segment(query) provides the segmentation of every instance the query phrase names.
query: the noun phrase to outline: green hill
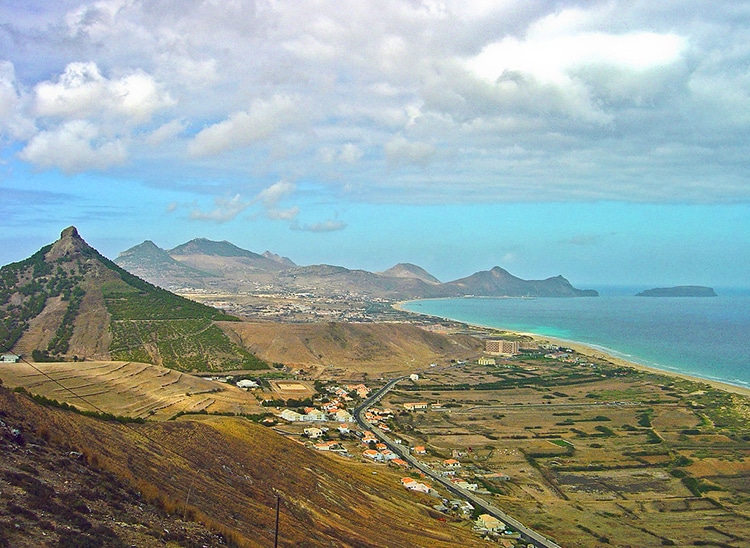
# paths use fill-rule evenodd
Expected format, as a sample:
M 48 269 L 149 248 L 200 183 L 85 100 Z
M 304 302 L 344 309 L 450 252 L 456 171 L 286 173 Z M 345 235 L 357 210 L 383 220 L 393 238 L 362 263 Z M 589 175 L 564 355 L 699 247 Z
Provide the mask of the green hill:
M 3 351 L 12 351 L 38 360 L 117 359 L 153 363 L 181 370 L 214 370 L 266 368 L 266 364 L 232 342 L 214 322 L 238 319 L 218 310 L 184 298 L 150 284 L 126 271 L 99 253 L 82 239 L 73 226 L 63 231 L 58 241 L 43 248 L 26 260 L 0 268 L 0 343 Z

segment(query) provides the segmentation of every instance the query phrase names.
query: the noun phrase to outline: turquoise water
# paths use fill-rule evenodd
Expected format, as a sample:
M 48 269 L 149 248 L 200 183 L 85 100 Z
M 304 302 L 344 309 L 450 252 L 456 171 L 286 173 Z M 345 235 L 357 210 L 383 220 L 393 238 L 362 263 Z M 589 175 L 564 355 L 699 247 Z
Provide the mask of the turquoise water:
M 541 298 L 537 299 L 477 298 L 421 300 L 404 303 L 403 308 L 409 311 L 447 318 L 471 324 L 528 332 L 583 343 L 637 363 L 668 371 L 674 371 L 744 387 L 750 388 L 750 294 L 738 294 L 709 298 L 648 298 L 620 295 L 603 296 L 596 298 Z

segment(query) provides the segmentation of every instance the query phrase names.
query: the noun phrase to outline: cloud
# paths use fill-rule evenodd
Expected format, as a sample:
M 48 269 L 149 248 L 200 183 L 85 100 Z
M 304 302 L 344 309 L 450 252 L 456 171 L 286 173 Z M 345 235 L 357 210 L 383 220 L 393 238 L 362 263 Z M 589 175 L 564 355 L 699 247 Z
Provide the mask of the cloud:
M 0 129 L 4 151 L 26 150 L 21 157 L 40 166 L 64 165 L 62 157 L 47 161 L 32 151 L 43 142 L 70 132 L 69 122 L 86 122 L 98 136 L 88 141 L 87 161 L 70 162 L 69 172 L 118 163 L 126 151 L 130 170 L 198 181 L 219 177 L 223 180 L 325 180 L 327 185 L 359 190 L 345 195 L 369 201 L 412 203 L 423 199 L 428 184 L 433 202 L 478 201 L 601 200 L 667 202 L 750 201 L 745 144 L 750 128 L 748 24 L 737 18 L 733 3 L 681 3 L 476 1 L 445 0 L 317 3 L 232 1 L 138 2 L 130 0 L 70 0 L 49 4 L 33 0 L 0 4 L 0 44 L 6 60 L 0 67 Z M 293 209 L 275 207 L 276 214 L 293 218 Z
M 116 79 L 107 79 L 101 73 L 95 62 L 75 62 L 68 64 L 56 82 L 45 81 L 36 85 L 34 89 L 36 114 L 42 117 L 57 117 L 67 119 L 78 119 L 94 117 L 117 117 L 135 125 L 148 121 L 155 111 L 173 104 L 173 100 L 166 93 L 162 92 L 153 77 L 140 70 L 135 71 Z
M 221 224 L 232 220 L 249 207 L 252 203 L 243 201 L 240 195 L 237 194 L 230 198 L 224 197 L 217 197 L 213 200 L 215 206 L 213 210 L 206 212 L 196 209 L 191 211 L 189 216 L 190 220 L 209 221 Z
M 23 139 L 34 133 L 34 129 L 33 122 L 23 114 L 23 106 L 24 100 L 19 91 L 15 73 L 15 69 L 13 64 L 7 61 L 0 61 L 0 134 L 7 134 L 17 139 Z
M 67 174 L 79 173 L 90 169 L 101 170 L 124 164 L 127 158 L 127 147 L 123 141 L 103 135 L 97 127 L 85 121 L 76 120 L 64 124 L 52 130 L 42 131 L 32 138 L 19 154 L 19 158 L 44 168 L 58 168 Z
M 279 207 L 280 202 L 293 194 L 296 190 L 296 184 L 286 181 L 279 181 L 259 192 L 254 201 L 262 205 L 263 209 L 263 213 L 268 219 L 291 221 L 299 214 L 299 207 L 293 207 L 284 209 Z
M 145 140 L 146 144 L 153 146 L 158 146 L 165 142 L 173 139 L 185 131 L 186 125 L 183 120 L 175 119 L 166 123 L 149 133 Z
M 254 102 L 248 110 L 231 114 L 226 120 L 209 126 L 199 132 L 189 146 L 190 154 L 197 157 L 215 155 L 228 150 L 245 147 L 259 141 L 266 139 L 299 117 L 295 100 L 290 97 L 282 95 L 276 95 L 267 100 L 259 99 Z
M 410 141 L 402 136 L 397 136 L 384 144 L 384 151 L 389 164 L 394 165 L 409 164 L 424 165 L 428 163 L 435 154 L 435 147 L 431 144 L 423 142 Z
M 328 163 L 356 164 L 361 159 L 364 154 L 360 147 L 350 142 L 338 148 L 332 147 L 325 147 L 319 150 L 319 156 L 323 162 Z
M 348 226 L 345 222 L 330 220 L 316 223 L 302 224 L 294 223 L 291 227 L 293 230 L 304 231 L 319 233 L 339 231 L 344 229 Z

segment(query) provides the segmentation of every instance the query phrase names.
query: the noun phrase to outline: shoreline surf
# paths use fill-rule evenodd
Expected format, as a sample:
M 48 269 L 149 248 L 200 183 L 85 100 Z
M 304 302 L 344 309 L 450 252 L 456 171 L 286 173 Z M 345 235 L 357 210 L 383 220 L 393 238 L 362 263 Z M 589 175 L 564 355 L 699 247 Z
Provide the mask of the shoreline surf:
M 394 303 L 392 306 L 399 311 L 441 320 L 449 320 L 476 329 L 492 329 L 529 337 L 538 342 L 547 342 L 561 346 L 565 346 L 584 356 L 603 358 L 616 365 L 630 368 L 639 371 L 663 375 L 706 384 L 714 388 L 744 396 L 750 398 L 750 388 L 729 382 L 681 372 L 677 370 L 664 369 L 637 361 L 637 357 L 623 357 L 615 350 L 602 345 L 595 345 L 574 340 L 551 336 L 543 334 L 492 325 L 486 325 L 443 316 L 410 310 L 403 306 L 409 303 L 416 303 L 426 299 L 414 299 Z

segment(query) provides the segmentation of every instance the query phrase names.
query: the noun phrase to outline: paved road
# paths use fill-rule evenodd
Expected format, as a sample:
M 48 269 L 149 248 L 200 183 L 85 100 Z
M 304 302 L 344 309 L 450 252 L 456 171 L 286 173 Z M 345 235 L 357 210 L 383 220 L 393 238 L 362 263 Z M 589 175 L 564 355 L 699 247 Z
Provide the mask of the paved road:
M 504 522 L 513 529 L 521 533 L 522 540 L 539 548 L 561 548 L 559 545 L 535 531 L 527 527 L 492 504 L 481 498 L 472 492 L 457 486 L 417 459 L 409 452 L 409 448 L 396 443 L 380 429 L 372 424 L 364 418 L 365 412 L 377 402 L 399 382 L 408 377 L 400 377 L 391 380 L 381 388 L 375 392 L 353 411 L 353 416 L 360 427 L 372 431 L 392 451 L 396 453 L 404 460 L 444 487 L 450 492 L 470 502 L 475 507 L 483 508 L 489 514 Z

